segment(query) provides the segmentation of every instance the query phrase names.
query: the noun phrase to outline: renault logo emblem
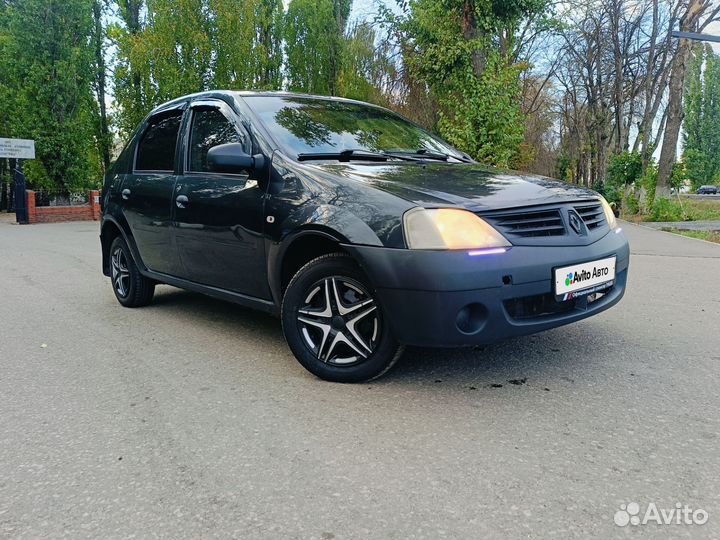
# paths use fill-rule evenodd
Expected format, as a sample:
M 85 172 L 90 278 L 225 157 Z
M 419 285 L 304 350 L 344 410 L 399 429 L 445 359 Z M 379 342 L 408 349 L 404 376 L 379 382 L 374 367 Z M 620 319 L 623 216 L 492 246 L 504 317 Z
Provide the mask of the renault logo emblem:
M 571 210 L 569 213 L 569 222 L 570 226 L 575 233 L 579 235 L 583 235 L 583 224 L 582 220 L 579 216 L 575 211 Z

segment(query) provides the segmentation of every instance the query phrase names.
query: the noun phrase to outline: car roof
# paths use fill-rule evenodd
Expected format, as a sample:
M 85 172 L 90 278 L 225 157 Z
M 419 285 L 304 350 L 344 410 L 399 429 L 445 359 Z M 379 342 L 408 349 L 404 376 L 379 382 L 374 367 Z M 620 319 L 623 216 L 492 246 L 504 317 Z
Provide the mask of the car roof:
M 380 106 L 357 100 L 332 96 L 325 96 L 286 91 L 260 91 L 238 90 L 209 90 L 179 97 L 158 106 L 151 111 L 149 117 L 167 110 L 171 110 L 179 107 L 191 99 L 218 97 L 222 96 L 231 97 L 237 96 L 242 98 L 249 97 L 275 97 L 304 98 L 320 100 L 353 103 L 388 110 Z

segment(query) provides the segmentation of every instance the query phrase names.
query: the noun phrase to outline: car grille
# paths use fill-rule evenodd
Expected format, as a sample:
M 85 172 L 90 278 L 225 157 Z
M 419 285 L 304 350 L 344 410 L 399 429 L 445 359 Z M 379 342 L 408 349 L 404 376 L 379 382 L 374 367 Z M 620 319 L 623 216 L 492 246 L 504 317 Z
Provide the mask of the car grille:
M 565 235 L 565 228 L 558 208 L 549 210 L 516 212 L 505 214 L 497 214 L 485 217 L 496 227 L 505 234 L 517 237 L 537 237 L 560 236 Z
M 597 293 L 564 301 L 557 301 L 552 293 L 505 300 L 504 305 L 508 314 L 512 319 L 521 321 L 525 320 L 540 319 L 561 315 L 572 311 L 576 308 L 586 309 L 590 305 L 604 297 L 609 291 L 609 289 Z
M 601 204 L 587 204 L 589 205 L 575 206 L 573 207 L 583 220 L 589 231 L 593 230 L 600 226 L 605 221 L 603 208 Z
M 510 210 L 498 213 L 481 214 L 482 218 L 488 221 L 503 234 L 511 238 L 536 238 L 564 236 L 567 232 L 561 212 L 565 209 L 572 209 L 580 216 L 587 228 L 588 232 L 593 232 L 605 223 L 604 211 L 601 204 L 594 201 L 589 201 L 582 203 L 570 204 L 554 208 Z

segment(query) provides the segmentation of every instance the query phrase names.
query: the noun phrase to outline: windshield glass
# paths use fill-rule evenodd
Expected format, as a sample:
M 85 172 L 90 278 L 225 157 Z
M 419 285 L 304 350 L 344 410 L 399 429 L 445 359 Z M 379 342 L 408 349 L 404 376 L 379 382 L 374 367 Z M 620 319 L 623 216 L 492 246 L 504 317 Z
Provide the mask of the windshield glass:
M 430 133 L 389 111 L 368 105 L 315 98 L 280 96 L 244 96 L 248 104 L 278 143 L 290 155 L 336 153 L 346 150 L 373 152 L 403 152 L 414 153 L 421 152 L 446 154 L 458 160 L 464 160 L 463 154 Z

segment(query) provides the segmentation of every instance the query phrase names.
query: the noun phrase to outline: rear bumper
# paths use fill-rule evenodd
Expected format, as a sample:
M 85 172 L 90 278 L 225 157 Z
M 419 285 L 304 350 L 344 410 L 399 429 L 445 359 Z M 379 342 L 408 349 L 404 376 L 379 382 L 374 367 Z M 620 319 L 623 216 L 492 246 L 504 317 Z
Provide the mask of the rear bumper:
M 624 294 L 629 266 L 629 246 L 623 234 L 612 232 L 589 246 L 564 246 L 542 247 L 516 246 L 503 254 L 471 256 L 466 252 L 429 252 L 358 246 L 345 246 L 360 262 L 376 289 L 394 335 L 403 344 L 433 347 L 450 347 L 485 344 L 513 337 L 535 333 L 578 321 L 603 311 L 618 303 Z M 553 268 L 605 258 L 616 255 L 616 279 L 614 285 L 592 302 L 593 297 L 583 297 L 565 302 L 555 302 L 553 292 Z

